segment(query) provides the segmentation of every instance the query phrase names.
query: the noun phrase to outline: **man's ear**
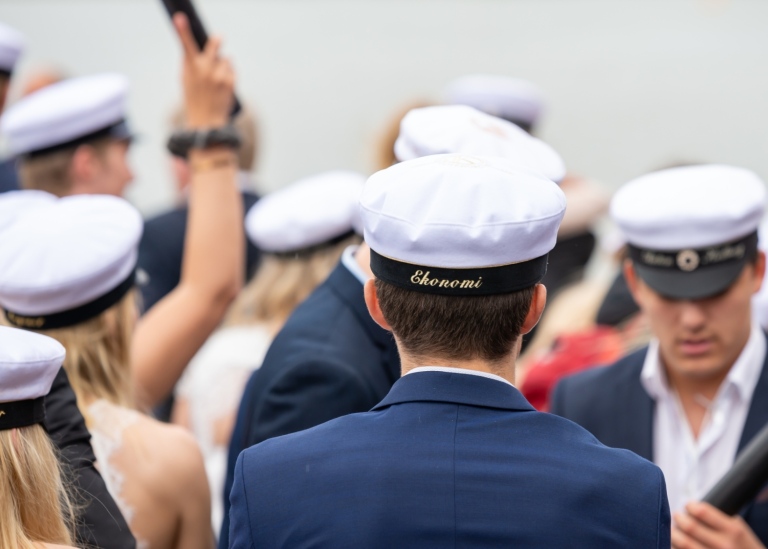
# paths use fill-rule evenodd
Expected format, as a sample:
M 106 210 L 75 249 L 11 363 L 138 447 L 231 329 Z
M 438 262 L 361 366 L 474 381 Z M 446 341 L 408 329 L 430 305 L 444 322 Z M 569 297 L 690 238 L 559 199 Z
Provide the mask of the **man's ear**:
M 380 308 L 375 286 L 375 282 L 373 279 L 369 279 L 364 286 L 364 296 L 366 305 L 373 320 L 381 327 L 385 330 L 391 331 L 391 327 L 386 320 Z
M 521 330 L 521 334 L 527 334 L 536 326 L 542 315 L 546 304 L 547 296 L 547 288 L 542 284 L 537 284 L 534 288 L 534 292 L 530 307 L 523 323 Z
M 625 259 L 623 265 L 623 273 L 629 290 L 635 302 L 638 303 L 638 294 L 639 292 L 640 280 L 634 268 L 633 263 L 630 259 Z
M 753 293 L 757 293 L 761 289 L 766 270 L 766 254 L 762 250 L 758 250 L 758 254 L 755 260 L 754 265 L 754 282 Z
M 91 145 L 85 144 L 77 147 L 73 154 L 70 166 L 71 194 L 87 194 L 96 192 L 91 187 L 91 183 L 95 178 L 98 168 L 98 158 L 95 150 Z

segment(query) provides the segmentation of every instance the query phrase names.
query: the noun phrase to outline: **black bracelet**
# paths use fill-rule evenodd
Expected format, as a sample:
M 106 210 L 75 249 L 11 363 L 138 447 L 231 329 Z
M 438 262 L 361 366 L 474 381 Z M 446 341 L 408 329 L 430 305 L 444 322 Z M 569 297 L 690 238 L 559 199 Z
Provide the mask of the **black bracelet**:
M 186 159 L 191 149 L 206 149 L 216 147 L 225 147 L 233 149 L 238 149 L 241 144 L 241 139 L 238 131 L 231 125 L 205 130 L 179 130 L 174 132 L 170 137 L 167 143 L 167 148 L 172 155 Z

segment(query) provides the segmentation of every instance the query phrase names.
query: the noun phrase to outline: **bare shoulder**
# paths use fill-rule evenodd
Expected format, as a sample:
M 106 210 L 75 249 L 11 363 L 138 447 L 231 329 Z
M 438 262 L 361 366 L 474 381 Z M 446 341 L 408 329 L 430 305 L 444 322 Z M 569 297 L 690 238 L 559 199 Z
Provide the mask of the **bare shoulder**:
M 139 455 L 146 459 L 140 459 L 144 464 L 142 475 L 147 477 L 146 481 L 156 489 L 170 496 L 177 495 L 188 488 L 201 485 L 207 486 L 203 457 L 198 445 L 190 432 L 181 427 L 160 422 L 147 416 L 142 416 L 131 433 L 133 445 Z

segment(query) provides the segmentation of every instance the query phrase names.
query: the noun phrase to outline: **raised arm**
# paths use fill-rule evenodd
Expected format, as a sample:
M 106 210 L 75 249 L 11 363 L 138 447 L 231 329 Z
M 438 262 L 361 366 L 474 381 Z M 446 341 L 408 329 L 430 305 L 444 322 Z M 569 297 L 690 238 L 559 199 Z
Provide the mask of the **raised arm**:
M 189 211 L 180 284 L 148 312 L 138 323 L 132 344 L 132 363 L 137 397 L 140 403 L 152 406 L 168 395 L 189 361 L 217 326 L 242 285 L 244 239 L 242 223 L 242 201 L 236 185 L 237 163 L 235 151 L 225 148 L 191 149 L 189 156 L 192 173 L 190 188 Z M 176 14 L 174 22 L 184 50 L 183 82 L 186 114 L 189 130 L 202 130 L 221 127 L 227 124 L 232 103 L 235 76 L 230 62 L 219 55 L 221 40 L 212 36 L 203 51 L 199 50 L 191 34 L 187 20 L 183 15 Z

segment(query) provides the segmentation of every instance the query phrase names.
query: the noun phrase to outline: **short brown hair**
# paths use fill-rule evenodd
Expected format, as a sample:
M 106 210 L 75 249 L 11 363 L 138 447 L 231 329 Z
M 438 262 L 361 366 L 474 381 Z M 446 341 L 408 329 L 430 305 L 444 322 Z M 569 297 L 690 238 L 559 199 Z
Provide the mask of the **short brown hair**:
M 511 352 L 515 342 L 520 335 L 523 324 L 532 303 L 535 286 L 507 294 L 480 296 L 448 296 L 432 294 L 403 289 L 376 278 L 375 283 L 378 300 L 383 315 L 405 351 L 414 358 L 447 357 L 460 360 L 480 359 L 493 362 L 501 360 Z
M 58 196 L 64 196 L 68 195 L 73 184 L 71 173 L 72 161 L 78 146 L 74 146 L 56 150 L 39 155 L 25 156 L 21 158 L 18 165 L 20 184 L 23 189 L 42 190 Z M 104 137 L 80 146 L 91 146 L 99 158 L 105 158 L 108 144 L 112 142 L 114 138 Z

